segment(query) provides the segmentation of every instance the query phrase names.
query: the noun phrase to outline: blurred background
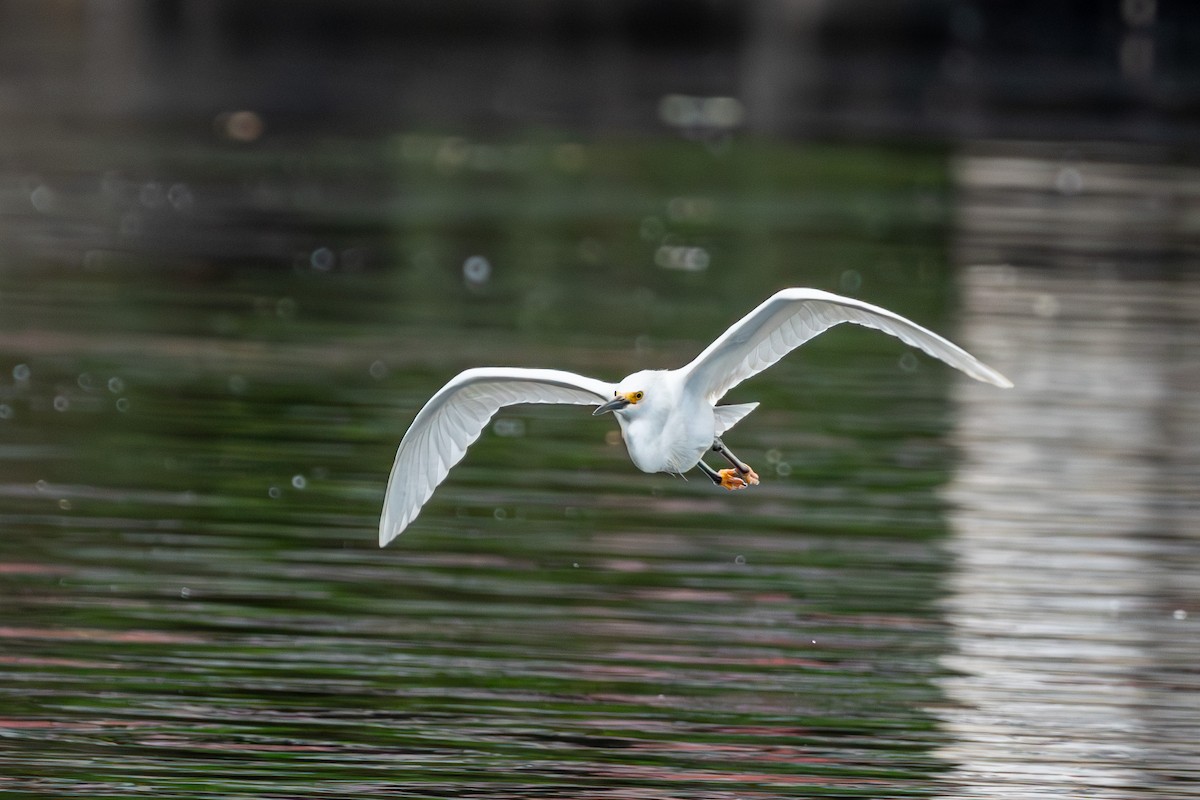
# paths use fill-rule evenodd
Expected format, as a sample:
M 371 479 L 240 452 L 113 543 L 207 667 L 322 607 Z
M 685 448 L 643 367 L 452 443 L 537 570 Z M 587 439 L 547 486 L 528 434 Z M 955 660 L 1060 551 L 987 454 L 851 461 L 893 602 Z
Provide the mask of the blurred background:
M 1200 798 L 1200 530 L 1200 279 L 1200 7 L 1150 0 L 1080 3 L 782 0 L 289 2 L 0 0 L 0 636 L 0 790 L 15 796 L 629 798 L 911 797 Z M 707 482 L 637 473 L 611 423 L 570 408 L 517 407 L 500 414 L 403 537 L 381 552 L 374 532 L 395 445 L 421 404 L 459 369 L 485 364 L 554 367 L 606 378 L 685 362 L 752 306 L 782 286 L 817 286 L 886 306 L 950 337 L 1015 380 L 1013 391 L 975 384 L 877 332 L 835 329 L 729 396 L 764 404 L 725 438 L 765 479 L 752 491 L 718 495 Z

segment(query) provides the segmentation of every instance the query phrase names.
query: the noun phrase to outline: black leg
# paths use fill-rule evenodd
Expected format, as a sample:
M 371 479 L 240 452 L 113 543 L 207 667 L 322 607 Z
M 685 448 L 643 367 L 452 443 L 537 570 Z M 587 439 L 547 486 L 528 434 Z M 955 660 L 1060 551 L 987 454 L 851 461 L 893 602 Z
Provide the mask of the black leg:
M 739 459 L 728 449 L 720 438 L 715 438 L 711 449 L 722 456 L 743 476 L 753 472 L 750 467 Z
M 722 479 L 719 473 L 708 465 L 702 460 L 697 463 L 697 465 L 715 484 L 720 485 L 722 484 Z

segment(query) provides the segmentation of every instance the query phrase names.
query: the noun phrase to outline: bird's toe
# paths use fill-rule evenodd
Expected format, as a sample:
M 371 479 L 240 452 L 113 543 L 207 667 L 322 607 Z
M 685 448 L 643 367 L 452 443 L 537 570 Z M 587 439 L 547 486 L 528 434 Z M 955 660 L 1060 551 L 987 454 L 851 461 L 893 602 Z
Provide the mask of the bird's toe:
M 758 485 L 760 481 L 759 476 L 753 469 L 749 469 L 746 473 L 741 474 L 741 476 L 746 483 L 750 485 Z
M 749 484 L 733 469 L 724 469 L 717 471 L 721 478 L 720 485 L 727 490 L 735 490 L 744 488 Z

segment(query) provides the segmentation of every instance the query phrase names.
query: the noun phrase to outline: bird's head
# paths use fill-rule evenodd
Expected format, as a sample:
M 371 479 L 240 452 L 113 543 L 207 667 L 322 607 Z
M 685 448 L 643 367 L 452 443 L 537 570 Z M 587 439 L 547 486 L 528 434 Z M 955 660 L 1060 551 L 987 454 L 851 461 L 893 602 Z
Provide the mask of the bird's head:
M 658 381 L 658 372 L 646 370 L 631 375 L 620 382 L 615 389 L 612 399 L 599 406 L 594 410 L 593 414 L 598 415 L 608 412 L 630 412 L 644 407 L 654 393 L 654 389 Z

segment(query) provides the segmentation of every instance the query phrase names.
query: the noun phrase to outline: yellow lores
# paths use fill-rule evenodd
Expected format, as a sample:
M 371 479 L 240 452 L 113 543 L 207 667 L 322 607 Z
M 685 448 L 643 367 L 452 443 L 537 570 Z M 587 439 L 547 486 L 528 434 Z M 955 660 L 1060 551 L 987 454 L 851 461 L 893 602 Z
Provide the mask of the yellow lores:
M 979 380 L 1002 387 L 1012 387 L 1010 380 L 946 339 L 897 314 L 871 304 L 814 289 L 792 288 L 777 292 L 728 329 L 690 363 L 678 369 L 639 371 L 614 384 L 559 370 L 512 368 L 473 368 L 460 373 L 435 394 L 418 413 L 401 442 L 390 475 L 380 523 L 379 542 L 382 547 L 401 533 L 416 517 L 420 509 L 500 407 L 525 403 L 559 403 L 597 406 L 593 414 L 614 413 L 632 461 L 641 471 L 681 474 L 697 466 L 717 484 L 731 491 L 759 483 L 757 474 L 728 449 L 719 438 L 759 404 L 716 405 L 732 387 L 779 361 L 784 355 L 833 326 L 848 322 L 884 331 Z M 702 460 L 710 450 L 725 458 L 731 468 L 715 470 Z

